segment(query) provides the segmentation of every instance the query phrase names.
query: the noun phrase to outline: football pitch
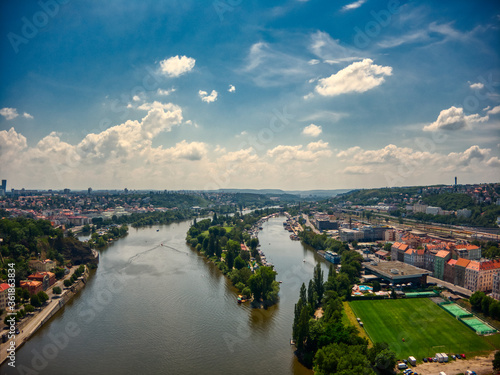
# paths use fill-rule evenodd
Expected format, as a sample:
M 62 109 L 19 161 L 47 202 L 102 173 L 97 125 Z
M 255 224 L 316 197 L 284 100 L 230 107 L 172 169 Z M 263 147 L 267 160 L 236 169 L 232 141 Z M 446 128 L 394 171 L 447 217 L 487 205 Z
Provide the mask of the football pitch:
M 489 343 L 496 340 L 488 340 L 484 337 L 479 336 L 473 331 L 427 298 L 416 298 L 412 299 L 351 301 L 350 305 L 356 316 L 360 318 L 364 325 L 364 328 L 373 342 L 387 342 L 400 360 L 411 355 L 420 360 L 424 357 L 434 356 L 436 352 L 454 353 L 481 354 L 497 349 Z

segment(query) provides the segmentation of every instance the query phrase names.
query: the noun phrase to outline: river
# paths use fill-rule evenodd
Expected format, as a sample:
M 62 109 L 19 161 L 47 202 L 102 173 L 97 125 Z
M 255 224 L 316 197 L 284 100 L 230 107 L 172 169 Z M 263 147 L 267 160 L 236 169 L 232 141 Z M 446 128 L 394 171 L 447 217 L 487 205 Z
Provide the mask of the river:
M 262 250 L 278 272 L 277 280 L 281 280 L 280 303 L 266 310 L 251 308 L 249 304 L 238 305 L 236 291 L 219 270 L 186 245 L 185 236 L 191 221 L 138 229 L 130 228 L 128 236 L 119 240 L 100 253 L 99 267 L 82 292 L 41 329 L 17 352 L 15 370 L 4 364 L 0 369 L 2 374 L 43 374 L 58 375 L 101 374 L 105 375 L 126 374 L 229 374 L 238 372 L 244 374 L 313 374 L 296 361 L 290 341 L 294 307 L 302 281 L 307 283 L 312 276 L 315 263 L 321 261 L 326 277 L 328 264 L 313 251 L 307 249 L 299 242 L 291 241 L 282 224 L 284 216 L 265 222 L 259 236 Z

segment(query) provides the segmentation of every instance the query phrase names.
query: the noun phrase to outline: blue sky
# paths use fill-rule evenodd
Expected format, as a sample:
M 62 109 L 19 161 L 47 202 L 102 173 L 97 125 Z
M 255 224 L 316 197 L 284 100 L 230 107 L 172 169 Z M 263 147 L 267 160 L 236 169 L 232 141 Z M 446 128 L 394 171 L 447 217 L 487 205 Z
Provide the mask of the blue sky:
M 456 175 L 460 183 L 497 182 L 500 168 L 500 3 L 493 1 L 384 1 L 366 0 L 338 2 L 311 0 L 254 1 L 226 0 L 204 1 L 93 1 L 49 0 L 22 2 L 7 0 L 1 4 L 0 177 L 8 180 L 9 188 L 182 189 L 249 188 L 316 189 L 354 188 L 452 183 Z

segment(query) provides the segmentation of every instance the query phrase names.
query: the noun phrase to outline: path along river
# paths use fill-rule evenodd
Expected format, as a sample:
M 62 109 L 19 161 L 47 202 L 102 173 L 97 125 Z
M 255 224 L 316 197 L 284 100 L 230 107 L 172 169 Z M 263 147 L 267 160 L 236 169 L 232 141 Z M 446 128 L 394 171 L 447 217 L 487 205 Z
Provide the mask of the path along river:
M 252 309 L 249 304 L 238 305 L 236 291 L 218 269 L 186 245 L 185 236 L 191 221 L 168 225 L 136 229 L 131 228 L 128 235 L 101 252 L 99 267 L 82 292 L 41 329 L 16 353 L 16 368 L 9 368 L 5 362 L 0 369 L 2 374 L 40 374 L 61 375 L 100 374 L 104 375 L 145 374 L 312 374 L 295 359 L 290 342 L 294 308 L 302 282 L 307 283 L 312 276 L 315 264 L 321 261 L 326 276 L 328 264 L 313 251 L 290 239 L 282 224 L 284 216 L 265 222 L 259 236 L 262 250 L 278 272 L 277 280 L 282 280 L 279 304 L 268 309 Z

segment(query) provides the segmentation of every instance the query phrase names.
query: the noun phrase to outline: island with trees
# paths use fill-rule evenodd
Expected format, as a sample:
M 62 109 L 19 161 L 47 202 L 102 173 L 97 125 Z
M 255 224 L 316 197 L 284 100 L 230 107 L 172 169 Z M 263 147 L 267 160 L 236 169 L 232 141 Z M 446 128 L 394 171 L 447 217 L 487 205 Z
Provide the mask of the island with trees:
M 262 259 L 258 249 L 259 245 L 259 239 L 249 233 L 256 230 L 255 225 L 262 219 L 276 212 L 276 209 L 263 209 L 244 215 L 237 212 L 234 216 L 219 216 L 215 213 L 211 219 L 204 219 L 199 221 L 195 219 L 187 234 L 186 241 L 192 248 L 202 254 L 217 266 L 221 272 L 229 278 L 241 295 L 241 300 L 251 300 L 254 307 L 262 306 L 267 307 L 278 302 L 279 284 L 276 280 L 277 273 L 274 268 Z

